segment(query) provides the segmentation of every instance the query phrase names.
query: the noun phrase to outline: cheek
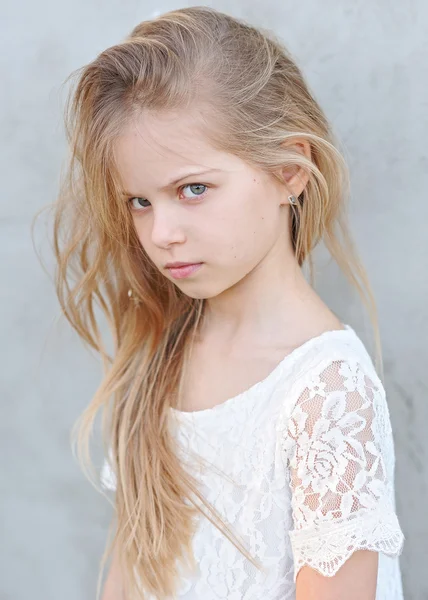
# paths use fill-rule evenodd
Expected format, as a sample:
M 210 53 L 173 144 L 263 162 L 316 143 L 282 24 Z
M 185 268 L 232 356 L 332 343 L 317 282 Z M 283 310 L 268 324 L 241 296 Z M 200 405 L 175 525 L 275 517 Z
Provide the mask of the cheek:
M 217 257 L 221 263 L 223 259 L 230 264 L 251 264 L 258 261 L 273 245 L 278 235 L 278 215 L 274 214 L 259 214 L 241 214 L 238 219 L 231 218 L 227 223 L 223 223 L 217 235 L 211 237 L 215 245 L 214 249 Z
M 140 215 L 132 212 L 132 219 L 136 233 L 141 242 L 147 242 L 150 238 L 151 220 L 148 215 Z
M 137 216 L 132 216 L 135 231 L 138 239 L 141 245 L 151 259 L 152 256 L 152 244 L 150 243 L 151 237 L 149 219 L 144 219 Z

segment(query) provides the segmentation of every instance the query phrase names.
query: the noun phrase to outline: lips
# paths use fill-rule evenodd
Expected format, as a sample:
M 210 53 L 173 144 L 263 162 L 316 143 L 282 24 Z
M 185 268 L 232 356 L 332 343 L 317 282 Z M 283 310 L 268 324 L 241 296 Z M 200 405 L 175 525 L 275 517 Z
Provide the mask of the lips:
M 203 263 L 192 263 L 177 262 L 173 263 L 169 263 L 165 266 L 168 270 L 173 278 L 178 279 L 186 278 L 188 277 L 197 271 L 202 267 Z
M 175 262 L 166 263 L 165 268 L 176 268 L 193 265 L 195 264 L 199 264 L 201 263 L 196 263 L 182 262 L 179 261 Z

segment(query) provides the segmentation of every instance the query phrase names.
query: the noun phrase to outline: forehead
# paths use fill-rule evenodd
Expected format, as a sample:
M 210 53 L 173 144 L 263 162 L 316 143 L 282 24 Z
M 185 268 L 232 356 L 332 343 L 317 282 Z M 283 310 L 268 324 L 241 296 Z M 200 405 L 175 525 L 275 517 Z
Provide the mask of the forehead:
M 114 156 L 124 185 L 133 190 L 144 182 L 145 189 L 150 187 L 159 188 L 172 178 L 186 175 L 186 172 L 208 169 L 217 169 L 227 171 L 243 169 L 245 165 L 238 157 L 214 148 L 195 116 L 180 112 L 171 112 L 159 114 L 146 113 L 139 115 L 133 122 L 128 124 L 116 141 L 114 149 Z

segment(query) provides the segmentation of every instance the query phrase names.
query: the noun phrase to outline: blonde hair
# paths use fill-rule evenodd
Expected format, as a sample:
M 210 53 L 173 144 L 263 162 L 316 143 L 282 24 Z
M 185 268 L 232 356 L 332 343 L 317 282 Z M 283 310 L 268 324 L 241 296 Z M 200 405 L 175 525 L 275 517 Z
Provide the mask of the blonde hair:
M 275 175 L 282 166 L 299 165 L 309 174 L 309 181 L 292 212 L 292 239 L 299 266 L 308 265 L 313 283 L 312 251 L 321 240 L 363 300 L 374 326 L 379 354 L 380 346 L 375 304 L 368 280 L 351 241 L 344 213 L 350 185 L 347 168 L 326 118 L 289 53 L 274 35 L 205 6 L 171 11 L 139 24 L 123 42 L 110 47 L 77 72 L 79 77 L 66 105 L 66 131 L 71 150 L 70 163 L 54 208 L 54 248 L 57 264 L 55 283 L 62 311 L 84 341 L 101 354 L 106 376 L 76 425 L 76 438 L 82 464 L 89 464 L 89 440 L 98 410 L 103 409 L 103 440 L 117 478 L 114 536 L 103 557 L 103 564 L 114 546 L 128 598 L 173 596 L 178 584 L 178 561 L 194 567 L 191 543 L 196 527 L 196 517 L 205 514 L 257 568 L 264 568 L 199 491 L 197 483 L 180 462 L 170 430 L 169 407 L 177 405 L 187 349 L 205 308 L 203 300 L 189 298 L 157 271 L 141 247 L 121 192 L 122 186 L 113 155 L 114 141 L 126 125 L 143 111 L 186 110 L 204 103 L 205 130 L 213 145 Z M 102 340 L 96 306 L 104 313 L 112 335 L 113 353 L 109 355 Z M 291 147 L 296 138 L 307 140 L 312 148 L 310 161 Z M 129 301 L 128 288 L 139 300 L 138 306 Z

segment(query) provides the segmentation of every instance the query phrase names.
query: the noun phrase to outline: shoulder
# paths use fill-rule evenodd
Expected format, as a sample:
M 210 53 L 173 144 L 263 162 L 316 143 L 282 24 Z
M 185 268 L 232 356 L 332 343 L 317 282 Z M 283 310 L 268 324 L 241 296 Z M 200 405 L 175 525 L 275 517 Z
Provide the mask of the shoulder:
M 377 373 L 371 357 L 366 347 L 353 328 L 347 325 L 345 330 L 341 330 L 326 332 L 310 341 L 302 347 L 302 351 L 298 352 L 285 378 L 287 384 L 281 403 L 277 429 L 282 430 L 288 423 L 293 411 L 305 400 L 317 397 L 319 402 L 328 400 L 339 393 L 345 394 L 356 393 L 363 397 L 377 395 L 384 398 L 385 392 L 383 385 Z

